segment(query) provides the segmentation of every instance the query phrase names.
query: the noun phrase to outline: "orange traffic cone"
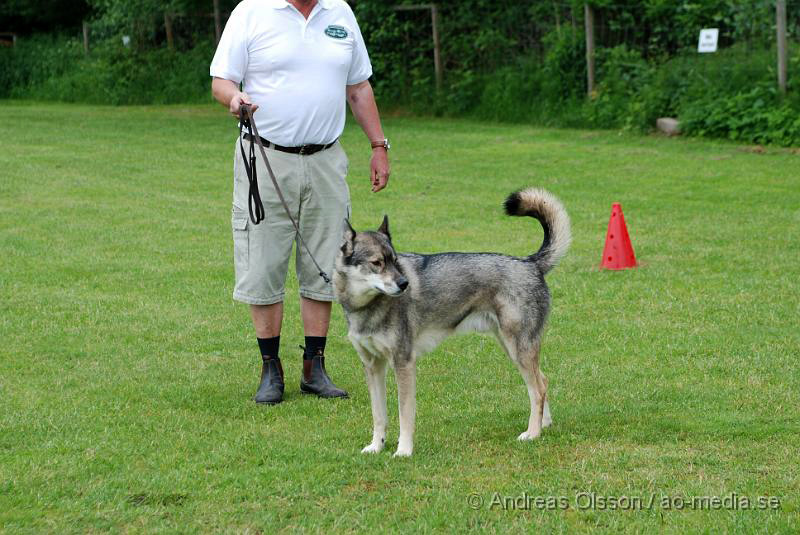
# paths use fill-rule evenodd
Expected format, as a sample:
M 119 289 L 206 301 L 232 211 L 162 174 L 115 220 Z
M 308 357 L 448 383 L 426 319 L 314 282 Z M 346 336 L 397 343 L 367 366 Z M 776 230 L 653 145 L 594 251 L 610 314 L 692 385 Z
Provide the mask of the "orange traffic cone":
M 601 264 L 601 268 L 615 270 L 637 267 L 637 264 L 620 203 L 613 203 L 607 233 Z

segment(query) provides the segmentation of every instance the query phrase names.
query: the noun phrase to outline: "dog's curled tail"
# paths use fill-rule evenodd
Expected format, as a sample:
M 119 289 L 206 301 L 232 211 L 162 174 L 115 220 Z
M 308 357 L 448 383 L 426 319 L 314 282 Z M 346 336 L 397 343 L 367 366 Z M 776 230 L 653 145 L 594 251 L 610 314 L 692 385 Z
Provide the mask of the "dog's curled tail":
M 543 242 L 539 250 L 527 259 L 537 264 L 543 273 L 549 272 L 566 253 L 571 242 L 570 220 L 565 209 L 559 200 L 552 194 L 546 190 L 535 188 L 529 188 L 511 194 L 505 201 L 504 207 L 507 214 L 513 216 L 529 216 L 535 218 L 541 223 L 544 233 Z

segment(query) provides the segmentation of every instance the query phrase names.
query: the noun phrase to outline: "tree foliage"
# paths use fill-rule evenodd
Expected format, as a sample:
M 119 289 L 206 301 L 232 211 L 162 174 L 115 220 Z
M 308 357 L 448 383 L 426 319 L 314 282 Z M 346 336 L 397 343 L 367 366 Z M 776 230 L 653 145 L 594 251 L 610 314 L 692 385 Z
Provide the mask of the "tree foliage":
M 431 12 L 425 9 L 397 10 L 398 4 L 419 4 L 418 0 L 349 0 L 361 25 L 373 65 L 375 92 L 383 102 L 424 112 L 474 115 L 486 118 L 578 126 L 649 128 L 659 115 L 685 116 L 690 132 L 784 143 L 800 143 L 800 125 L 790 119 L 792 113 L 800 115 L 797 70 L 800 66 L 798 47 L 791 45 L 788 97 L 766 89 L 774 86 L 775 0 L 538 0 L 480 0 L 438 1 L 439 30 L 444 71 L 444 89 L 437 92 L 434 73 Z M 25 94 L 32 86 L 63 99 L 80 100 L 81 94 L 98 95 L 84 80 L 105 80 L 106 102 L 177 101 L 182 93 L 198 84 L 193 100 L 208 94 L 197 72 L 204 75 L 213 50 L 212 0 L 8 0 L 0 5 L 0 23 L 19 33 L 46 30 L 55 32 L 71 28 L 75 40 L 82 20 L 91 21 L 92 54 L 85 58 L 80 44 L 39 41 L 36 46 L 0 54 L 0 94 Z M 587 99 L 584 9 L 587 3 L 594 9 L 597 81 L 594 93 Z M 695 52 L 700 28 L 720 28 L 720 53 L 700 56 Z M 800 0 L 787 0 L 789 38 L 794 44 L 800 40 Z M 165 13 L 171 14 L 175 52 L 166 51 Z M 168 71 L 172 80 L 151 89 L 148 81 Z M 224 20 L 238 1 L 219 0 Z M 134 46 L 121 47 L 119 35 L 130 35 Z M 750 121 L 746 110 L 751 103 L 760 116 Z M 740 117 L 728 122 L 724 114 Z M 41 53 L 51 45 L 53 54 Z
M 59 31 L 80 26 L 82 20 L 86 18 L 90 10 L 88 3 L 84 0 L 3 0 L 0 4 L 0 31 L 10 31 L 18 34 L 25 35 L 35 32 L 48 32 Z

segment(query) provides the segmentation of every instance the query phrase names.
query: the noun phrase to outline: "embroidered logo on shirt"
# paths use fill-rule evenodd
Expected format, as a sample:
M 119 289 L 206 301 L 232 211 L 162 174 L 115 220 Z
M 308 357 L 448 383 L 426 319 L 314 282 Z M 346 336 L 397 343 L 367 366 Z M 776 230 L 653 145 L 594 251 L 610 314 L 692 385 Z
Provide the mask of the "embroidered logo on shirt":
M 332 38 L 337 39 L 344 39 L 348 36 L 348 32 L 344 27 L 336 25 L 330 25 L 324 30 L 326 35 Z

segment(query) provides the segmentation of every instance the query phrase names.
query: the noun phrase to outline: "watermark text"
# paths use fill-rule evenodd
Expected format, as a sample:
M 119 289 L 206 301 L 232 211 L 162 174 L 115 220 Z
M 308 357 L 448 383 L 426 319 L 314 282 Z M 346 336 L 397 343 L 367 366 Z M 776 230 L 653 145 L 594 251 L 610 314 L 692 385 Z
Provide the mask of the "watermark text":
M 496 492 L 485 495 L 477 493 L 470 493 L 466 500 L 469 508 L 477 510 L 484 508 L 491 510 L 513 511 L 550 510 L 601 510 L 615 511 L 684 510 L 777 510 L 781 508 L 781 498 L 776 496 L 748 496 L 733 492 L 722 495 L 691 496 L 667 495 L 655 492 L 644 495 L 614 495 L 598 493 L 593 491 L 580 491 L 569 495 L 538 495 L 525 492 L 517 495 L 506 495 Z

